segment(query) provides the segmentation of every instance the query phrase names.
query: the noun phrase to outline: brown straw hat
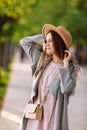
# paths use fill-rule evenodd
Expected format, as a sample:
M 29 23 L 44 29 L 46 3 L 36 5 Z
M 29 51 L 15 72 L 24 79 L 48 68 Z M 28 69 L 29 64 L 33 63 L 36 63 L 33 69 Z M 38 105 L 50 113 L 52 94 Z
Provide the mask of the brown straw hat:
M 45 24 L 42 29 L 42 33 L 45 38 L 47 34 L 49 31 L 54 31 L 59 34 L 61 38 L 62 38 L 64 42 L 67 47 L 68 48 L 69 48 L 72 41 L 72 37 L 70 33 L 67 29 L 62 26 L 60 26 L 56 27 L 50 24 Z

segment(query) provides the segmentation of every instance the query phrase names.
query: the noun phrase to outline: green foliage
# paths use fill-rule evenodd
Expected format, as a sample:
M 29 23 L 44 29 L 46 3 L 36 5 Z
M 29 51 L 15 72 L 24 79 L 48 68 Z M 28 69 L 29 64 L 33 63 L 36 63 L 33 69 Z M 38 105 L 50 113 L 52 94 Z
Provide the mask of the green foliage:
M 33 35 L 39 33 L 41 33 L 42 26 L 46 23 L 50 23 L 56 25 L 56 26 L 61 25 L 62 25 L 68 28 L 71 32 L 73 36 L 73 41 L 76 42 L 86 42 L 87 40 L 86 34 L 87 32 L 87 16 L 86 18 L 87 10 L 87 1 L 85 0 L 71 0 L 73 1 L 65 0 L 59 0 L 55 1 L 51 0 L 40 0 L 42 1 L 36 0 L 27 0 L 25 3 L 25 0 L 17 1 L 19 0 L 1 0 L 0 3 L 0 20 L 4 19 L 1 28 L 1 37 L 4 38 L 8 36 L 10 39 L 11 40 L 18 43 L 19 39 L 27 35 Z M 1 26 L 1 21 L 0 24 Z
M 3 16 L 4 14 L 13 18 L 19 18 L 19 17 L 24 15 L 25 13 L 29 13 L 31 8 L 30 7 L 36 3 L 36 0 L 27 0 L 26 2 L 23 0 L 20 1 L 16 0 L 1 0 L 0 3 L 0 15 Z
M 10 74 L 11 68 L 11 64 L 10 62 L 8 71 L 2 70 L 4 69 L 0 67 L 0 100 L 3 100 L 6 90 L 7 85 L 9 81 Z
M 6 86 L 4 87 L 0 87 L 0 101 L 4 99 L 5 94 L 6 90 Z
M 5 71 L 4 71 L 2 68 L 0 73 L 1 73 L 0 77 L 1 75 L 0 80 L 0 99 L 1 101 L 4 97 L 7 83 L 8 83 L 9 77 L 9 73 Z

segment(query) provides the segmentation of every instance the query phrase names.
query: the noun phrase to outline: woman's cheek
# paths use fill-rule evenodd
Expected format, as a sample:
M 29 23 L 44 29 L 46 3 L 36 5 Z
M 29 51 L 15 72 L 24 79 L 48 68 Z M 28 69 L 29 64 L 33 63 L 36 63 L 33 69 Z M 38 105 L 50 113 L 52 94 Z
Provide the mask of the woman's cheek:
M 48 55 L 53 55 L 54 53 L 55 52 L 51 49 L 47 49 L 46 51 Z

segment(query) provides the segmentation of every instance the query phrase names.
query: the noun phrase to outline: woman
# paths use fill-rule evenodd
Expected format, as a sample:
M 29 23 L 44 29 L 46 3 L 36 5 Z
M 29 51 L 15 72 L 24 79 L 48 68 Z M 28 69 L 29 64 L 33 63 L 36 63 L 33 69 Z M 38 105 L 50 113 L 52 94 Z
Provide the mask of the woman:
M 47 99 L 46 100 L 43 105 L 43 116 L 41 120 L 26 119 L 24 114 L 23 117 L 21 128 L 21 130 L 68 130 L 68 121 L 67 108 L 69 97 L 74 90 L 76 84 L 79 67 L 74 61 L 69 48 L 71 43 L 72 39 L 71 35 L 68 30 L 61 26 L 56 27 L 50 24 L 45 24 L 42 30 L 42 34 L 34 36 L 28 37 L 26 37 L 20 40 L 21 45 L 25 51 L 28 57 L 31 57 L 32 63 L 32 73 L 34 78 L 32 87 L 31 100 L 35 103 L 41 103 L 42 100 L 46 92 L 48 91 Z M 40 51 L 41 45 L 43 45 L 43 52 Z M 37 46 L 40 45 L 40 47 Z

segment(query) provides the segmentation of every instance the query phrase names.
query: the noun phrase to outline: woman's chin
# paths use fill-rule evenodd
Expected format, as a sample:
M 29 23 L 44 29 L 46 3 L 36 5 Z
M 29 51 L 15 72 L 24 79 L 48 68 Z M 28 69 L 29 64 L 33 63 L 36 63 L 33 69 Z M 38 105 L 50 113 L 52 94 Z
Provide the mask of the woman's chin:
M 53 54 L 49 52 L 48 52 L 47 53 L 49 56 Z

